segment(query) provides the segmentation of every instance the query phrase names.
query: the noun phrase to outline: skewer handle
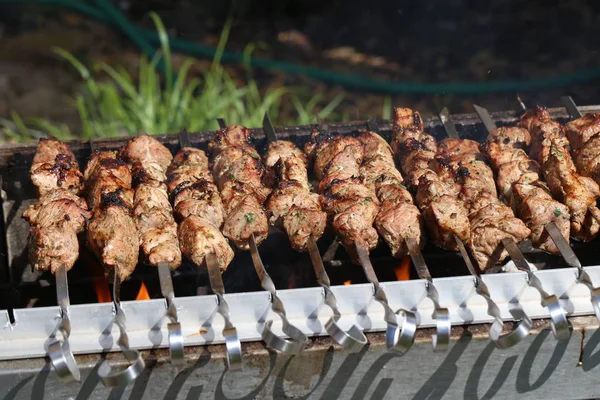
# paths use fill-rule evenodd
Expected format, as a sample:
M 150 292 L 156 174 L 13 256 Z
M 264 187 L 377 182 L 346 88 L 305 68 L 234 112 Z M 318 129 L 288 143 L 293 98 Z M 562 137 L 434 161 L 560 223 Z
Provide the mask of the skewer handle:
M 271 310 L 279 316 L 282 322 L 282 329 L 285 334 L 289 336 L 292 340 L 283 339 L 274 333 L 271 328 L 273 322 L 271 320 L 264 322 L 261 334 L 263 339 L 268 346 L 286 354 L 297 355 L 303 350 L 308 340 L 307 336 L 297 328 L 289 323 L 283 303 L 277 294 L 275 286 L 272 280 L 266 271 L 259 254 L 255 238 L 252 233 L 249 243 L 251 255 L 256 272 L 261 282 L 263 289 L 269 292 L 271 299 Z
M 440 306 L 439 295 L 419 247 L 414 238 L 406 238 L 405 242 L 409 250 L 410 255 L 418 275 L 422 279 L 426 281 L 427 297 L 434 303 L 434 312 L 432 316 L 436 323 L 436 333 L 433 337 L 433 344 L 434 352 L 439 352 L 446 351 L 449 345 L 451 330 L 451 324 L 448 309 Z
M 386 346 L 388 350 L 400 354 L 404 354 L 410 347 L 414 341 L 417 326 L 416 315 L 412 312 L 407 310 L 401 309 L 395 313 L 389 305 L 387 297 L 376 276 L 368 255 L 366 248 L 358 243 L 354 243 L 360 263 L 369 281 L 373 284 L 374 290 L 373 298 L 384 308 L 384 319 L 387 324 L 386 339 Z M 404 319 L 400 327 L 395 314 L 399 314 Z
M 145 363 L 139 351 L 130 349 L 129 345 L 129 341 L 126 330 L 126 318 L 120 303 L 120 290 L 121 282 L 117 271 L 113 269 L 113 302 L 116 314 L 112 322 L 117 325 L 120 333 L 117 343 L 130 365 L 124 369 L 114 368 L 109 364 L 107 360 L 103 361 L 98 369 L 97 373 L 100 379 L 105 386 L 110 387 L 124 386 L 136 379 L 145 368 Z
M 488 332 L 489 338 L 498 348 L 505 349 L 513 346 L 522 341 L 528 334 L 532 327 L 532 320 L 519 308 L 515 308 L 510 312 L 516 320 L 520 321 L 510 333 L 502 334 L 504 326 L 500 310 L 496 303 L 492 299 L 486 284 L 481 277 L 479 272 L 474 266 L 471 261 L 465 246 L 461 239 L 454 235 L 455 240 L 459 248 L 459 250 L 470 272 L 474 277 L 475 290 L 478 295 L 484 298 L 487 304 L 487 312 L 494 320 Z
M 169 263 L 160 263 L 157 265 L 162 296 L 166 299 L 167 309 L 166 315 L 170 321 L 167 326 L 168 331 L 169 351 L 170 349 L 171 362 L 176 365 L 180 365 L 184 363 L 184 341 L 181 329 L 181 325 L 178 321 L 177 308 L 176 308 L 174 291 Z
M 550 314 L 551 320 L 551 328 L 556 339 L 561 340 L 568 339 L 571 335 L 565 310 L 562 308 L 556 295 L 551 295 L 545 291 L 541 282 L 537 276 L 532 271 L 523 255 L 514 241 L 506 237 L 502 241 L 511 258 L 515 263 L 518 269 L 527 272 L 529 286 L 537 290 L 541 297 L 541 302 L 542 306 L 547 308 Z
M 353 324 L 348 331 L 344 331 L 339 325 L 339 321 L 342 316 L 337 306 L 337 301 L 335 296 L 330 287 L 330 281 L 325 269 L 321 258 L 319 252 L 315 238 L 311 236 L 308 241 L 308 246 L 309 252 L 314 269 L 317 276 L 318 282 L 322 287 L 324 291 L 324 302 L 331 310 L 333 315 L 325 324 L 325 328 L 328 333 L 337 343 L 341 345 L 347 350 L 352 351 L 356 351 L 362 348 L 367 342 L 367 338 L 357 325 Z
M 68 288 L 67 273 L 66 265 L 62 265 L 57 270 L 55 275 L 56 279 L 56 284 L 57 302 L 59 306 L 60 314 L 60 320 L 53 332 L 50 338 L 55 340 L 48 345 L 48 355 L 59 379 L 65 383 L 69 383 L 75 381 L 80 381 L 80 372 L 69 345 L 69 338 L 71 331 L 71 325 L 69 315 L 69 308 L 70 304 Z M 58 332 L 62 336 L 62 340 L 55 337 Z

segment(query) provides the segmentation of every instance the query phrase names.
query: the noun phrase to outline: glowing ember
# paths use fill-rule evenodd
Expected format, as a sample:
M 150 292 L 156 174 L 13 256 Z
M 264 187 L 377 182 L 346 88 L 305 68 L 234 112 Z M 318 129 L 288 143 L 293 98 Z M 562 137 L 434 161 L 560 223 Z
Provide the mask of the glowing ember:
M 146 285 L 142 281 L 140 288 L 136 297 L 135 300 L 149 300 L 150 298 Z
M 409 280 L 410 278 L 410 257 L 406 255 L 401 261 L 399 266 L 395 268 L 395 272 L 396 278 L 398 281 L 402 281 Z
M 345 282 L 344 280 L 344 285 L 351 285 L 352 283 L 352 281 L 350 280 L 346 280 Z

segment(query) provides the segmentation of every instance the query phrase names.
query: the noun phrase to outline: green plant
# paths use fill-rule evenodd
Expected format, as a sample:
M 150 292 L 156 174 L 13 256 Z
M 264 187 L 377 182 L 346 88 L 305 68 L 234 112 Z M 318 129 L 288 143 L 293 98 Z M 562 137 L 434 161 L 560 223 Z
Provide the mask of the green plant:
M 231 21 L 227 22 L 221 34 L 217 52 L 210 67 L 198 77 L 189 76 L 194 59 L 186 59 L 177 72 L 173 70 L 171 51 L 166 30 L 159 17 L 150 13 L 161 40 L 161 48 L 152 59 L 141 55 L 137 75 L 137 83 L 124 66 L 113 66 L 103 63 L 89 68 L 67 51 L 58 48 L 53 51 L 69 62 L 78 72 L 84 82 L 84 90 L 70 101 L 78 112 L 81 123 L 81 139 L 134 135 L 140 130 L 150 134 L 173 132 L 186 128 L 192 132 L 217 129 L 216 118 L 220 117 L 252 127 L 260 126 L 265 112 L 269 112 L 273 121 L 278 124 L 300 124 L 315 123 L 317 106 L 323 102 L 323 95 L 317 94 L 305 103 L 293 88 L 269 87 L 262 93 L 250 67 L 246 68 L 248 78 L 246 87 L 239 87 L 220 62 L 231 27 Z M 26 141 L 40 136 L 44 132 L 62 139 L 68 139 L 74 137 L 66 126 L 59 126 L 40 119 L 28 120 L 29 129 L 17 114 L 13 112 L 12 121 L 0 121 L 6 135 L 14 141 Z M 284 100 L 291 101 L 297 115 L 297 119 L 281 121 L 278 117 Z M 323 107 L 319 114 L 321 118 L 329 118 L 344 97 L 340 94 Z M 93 73 L 98 71 L 106 74 L 108 79 L 98 80 Z M 248 60 L 255 46 L 248 45 L 245 53 Z

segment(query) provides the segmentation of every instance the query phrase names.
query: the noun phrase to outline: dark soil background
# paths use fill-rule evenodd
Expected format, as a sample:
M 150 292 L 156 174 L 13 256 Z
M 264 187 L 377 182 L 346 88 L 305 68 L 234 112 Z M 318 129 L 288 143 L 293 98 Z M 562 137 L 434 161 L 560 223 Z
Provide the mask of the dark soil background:
M 393 81 L 431 82 L 482 82 L 554 76 L 600 66 L 600 1 L 531 1 L 497 0 L 492 1 L 458 0 L 419 2 L 383 0 L 359 1 L 271 0 L 259 2 L 246 0 L 213 2 L 188 0 L 168 1 L 128 0 L 117 3 L 135 24 L 153 28 L 146 12 L 157 11 L 171 34 L 193 42 L 215 45 L 227 17 L 232 14 L 235 19 L 227 49 L 240 52 L 251 42 L 265 45 L 256 55 L 362 76 Z M 11 5 L 0 5 L 0 117 L 6 116 L 12 108 L 25 116 L 43 117 L 76 126 L 76 116 L 63 100 L 64 95 L 77 90 L 77 78 L 71 69 L 51 55 L 50 48 L 56 46 L 66 48 L 85 60 L 135 64 L 139 52 L 126 37 L 114 30 L 80 16 L 50 7 Z M 253 75 L 264 85 L 290 85 L 304 87 L 308 94 L 324 92 L 329 100 L 342 90 L 346 95 L 339 114 L 351 119 L 363 119 L 381 115 L 385 95 L 329 85 L 299 76 L 290 76 L 279 72 L 256 70 Z M 427 115 L 435 114 L 445 105 L 453 112 L 471 112 L 471 103 L 478 102 L 493 110 L 516 109 L 515 93 L 457 96 L 440 93 L 436 95 L 394 95 L 391 104 L 415 107 Z M 570 94 L 580 104 L 599 103 L 600 80 L 521 94 L 526 102 L 558 107 L 560 95 Z M 230 66 L 242 85 L 245 78 L 243 67 Z

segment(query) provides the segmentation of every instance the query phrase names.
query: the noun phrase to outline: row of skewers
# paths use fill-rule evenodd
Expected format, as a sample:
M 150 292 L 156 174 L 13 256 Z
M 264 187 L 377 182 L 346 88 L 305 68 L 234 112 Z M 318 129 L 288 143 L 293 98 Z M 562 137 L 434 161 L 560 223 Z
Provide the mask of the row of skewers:
M 374 298 L 384 307 L 389 349 L 402 353 L 411 345 L 417 317 L 409 310 L 392 311 L 367 256 L 381 236 L 395 257 L 410 255 L 434 305 L 437 326 L 436 347 L 443 350 L 448 344 L 450 326 L 447 310 L 439 305 L 437 293 L 420 252 L 428 236 L 437 247 L 461 251 L 469 269 L 476 275 L 476 291 L 486 298 L 494 322 L 490 334 L 501 348 L 510 346 L 526 335 L 531 324 L 524 314 L 519 328 L 502 337 L 502 320 L 478 274 L 504 260 L 509 253 L 518 266 L 529 268 L 515 244 L 529 237 L 536 248 L 552 253 L 563 252 L 568 239 L 591 240 L 598 232 L 593 184 L 555 159 L 571 155 L 558 127 L 548 132 L 543 128 L 552 122 L 538 108 L 523 116 L 520 127 L 494 129 L 484 147 L 473 141 L 450 138 L 437 143 L 424 129 L 420 113 L 396 108 L 391 147 L 376 131 L 376 127 L 356 137 L 330 135 L 326 129 L 315 129 L 303 151 L 290 142 L 278 140 L 267 117 L 264 130 L 271 142 L 263 159 L 251 144 L 250 130 L 238 125 L 222 126 L 209 143 L 212 164 L 204 152 L 191 146 L 185 133 L 179 137 L 183 148 L 175 155 L 150 136 L 142 135 L 130 140 L 119 152 L 95 151 L 82 175 L 75 158 L 66 145 L 54 140 L 41 140 L 30 172 L 41 199 L 23 215 L 31 223 L 30 262 L 35 268 L 54 272 L 59 277 L 72 267 L 80 251 L 76 235 L 87 227 L 87 245 L 113 274 L 117 325 L 121 330 L 121 345 L 132 364 L 124 373 L 112 371 L 107 364 L 103 370 L 106 384 L 121 384 L 141 372 L 139 354 L 128 349 L 124 321 L 118 302 L 118 286 L 136 267 L 140 250 L 145 262 L 158 267 L 161 284 L 170 309 L 172 349 L 183 355 L 183 343 L 177 322 L 169 270 L 179 267 L 183 255 L 199 266 L 207 266 L 219 309 L 226 322 L 228 354 L 233 365 L 241 359 L 241 350 L 229 318 L 220 274 L 235 256 L 229 242 L 242 250 L 250 250 L 263 287 L 271 293 L 271 309 L 282 318 L 283 331 L 291 340 L 279 338 L 271 329 L 271 321 L 263 321 L 263 339 L 273 348 L 292 353 L 301 351 L 308 338 L 286 320 L 284 308 L 260 260 L 258 245 L 267 237 L 270 224 L 285 230 L 294 249 L 309 252 L 320 284 L 324 287 L 325 301 L 334 311 L 326 329 L 339 343 L 356 348 L 367 340 L 355 325 L 347 333 L 336 325 L 340 316 L 316 244 L 330 221 L 351 257 L 362 265 L 375 290 Z M 529 283 L 538 289 L 553 316 L 552 326 L 559 338 L 569 337 L 565 315 L 555 296 L 546 294 L 535 276 L 529 269 Z M 308 179 L 309 163 L 319 181 L 317 193 L 312 192 Z M 582 211 L 580 191 L 586 190 L 586 208 Z M 63 352 L 55 357 L 58 361 L 70 358 Z M 473 266 L 466 248 L 470 250 L 478 268 Z M 572 122 L 567 131 L 582 125 Z M 69 332 L 57 327 L 65 339 Z M 65 306 L 62 320 L 69 315 Z M 495 172 L 486 164 L 489 159 Z

